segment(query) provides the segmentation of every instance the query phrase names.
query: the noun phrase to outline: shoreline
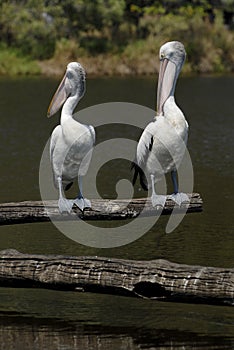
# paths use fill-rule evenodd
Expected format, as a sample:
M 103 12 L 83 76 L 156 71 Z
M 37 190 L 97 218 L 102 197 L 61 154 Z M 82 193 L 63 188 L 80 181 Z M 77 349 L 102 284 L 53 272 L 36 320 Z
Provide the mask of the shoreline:
M 9 62 L 9 66 L 1 70 L 1 60 L 0 63 L 0 78 L 8 77 L 15 78 L 21 77 L 23 78 L 30 77 L 59 78 L 64 74 L 66 67 L 69 62 L 76 61 L 80 62 L 84 68 L 88 77 L 93 78 L 109 78 L 114 77 L 123 78 L 146 77 L 153 77 L 158 75 L 159 69 L 159 63 L 158 55 L 154 54 L 151 55 L 147 54 L 143 57 L 139 55 L 134 57 L 134 59 L 120 55 L 100 54 L 95 56 L 81 56 L 79 57 L 67 55 L 61 56 L 63 55 L 56 56 L 48 60 L 40 61 L 32 61 L 28 60 L 24 57 L 20 58 L 16 57 Z M 225 70 L 219 71 L 208 69 L 209 70 L 196 71 L 193 67 L 188 56 L 181 73 L 181 77 L 217 76 L 234 76 L 234 71 L 229 67 Z
M 115 76 L 122 77 L 147 76 L 151 76 L 159 72 L 159 62 L 158 57 L 151 57 L 149 61 L 136 59 L 132 62 L 116 55 L 110 55 L 105 55 L 90 56 L 76 57 L 70 57 L 66 59 L 61 59 L 56 60 L 56 58 L 46 61 L 42 61 L 38 62 L 42 75 L 50 77 L 54 77 L 61 76 L 64 72 L 68 63 L 72 61 L 77 61 L 81 63 L 85 70 L 87 75 L 93 77 L 108 77 Z

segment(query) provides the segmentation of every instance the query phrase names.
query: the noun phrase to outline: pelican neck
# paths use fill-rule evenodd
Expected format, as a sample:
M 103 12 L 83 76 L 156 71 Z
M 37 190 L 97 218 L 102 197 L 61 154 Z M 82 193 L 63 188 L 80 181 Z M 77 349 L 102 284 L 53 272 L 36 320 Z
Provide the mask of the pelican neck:
M 68 119 L 72 118 L 73 112 L 77 105 L 80 99 L 79 95 L 77 93 L 76 95 L 70 96 L 66 101 L 63 106 L 61 116 L 61 124 L 62 124 Z

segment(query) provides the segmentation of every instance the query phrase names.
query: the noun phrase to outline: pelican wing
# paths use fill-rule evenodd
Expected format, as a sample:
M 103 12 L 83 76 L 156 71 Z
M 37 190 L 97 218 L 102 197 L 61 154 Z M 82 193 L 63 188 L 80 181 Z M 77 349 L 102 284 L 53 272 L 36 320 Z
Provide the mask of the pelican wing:
M 53 155 L 56 144 L 62 132 L 62 128 L 61 125 L 58 125 L 53 131 L 51 136 L 50 143 L 50 158 L 52 162 L 53 160 Z
M 87 153 L 82 160 L 80 167 L 80 168 L 79 172 L 81 176 L 83 176 L 87 173 L 91 160 L 93 151 L 93 147 L 95 143 L 95 131 L 93 126 L 89 125 L 85 125 L 85 126 L 88 130 L 91 137 L 90 143 L 91 143 L 90 147 Z
M 137 148 L 137 164 L 142 168 L 144 168 L 147 161 L 149 155 L 152 149 L 154 142 L 155 126 L 155 122 L 150 122 L 152 123 L 149 123 L 143 132 L 139 141 Z
M 90 131 L 91 137 L 92 135 L 93 145 L 95 144 L 96 135 L 95 134 L 95 130 L 93 126 L 91 125 L 87 125 L 87 126 Z
M 56 170 L 54 169 L 59 169 L 57 168 L 61 166 L 60 165 L 56 160 L 54 153 L 57 144 L 57 147 L 60 141 L 61 143 L 62 137 L 62 129 L 61 125 L 58 125 L 53 131 L 51 136 L 50 145 L 50 156 L 52 167 L 53 176 L 54 180 L 54 184 L 56 188 L 58 187 L 56 175 Z M 67 190 L 70 188 L 73 182 L 68 182 L 70 183 L 63 183 L 64 189 Z M 61 158 L 63 158 L 63 156 L 61 153 Z
M 138 176 L 139 176 L 141 185 L 144 190 L 148 190 L 148 186 L 146 177 L 144 171 L 146 163 L 153 146 L 154 140 L 153 132 L 154 130 L 155 124 L 156 123 L 152 122 L 151 123 L 147 125 L 147 126 L 143 132 L 137 146 L 136 158 L 132 165 L 132 169 L 134 169 L 134 173 L 132 182 L 133 184 L 134 185 Z

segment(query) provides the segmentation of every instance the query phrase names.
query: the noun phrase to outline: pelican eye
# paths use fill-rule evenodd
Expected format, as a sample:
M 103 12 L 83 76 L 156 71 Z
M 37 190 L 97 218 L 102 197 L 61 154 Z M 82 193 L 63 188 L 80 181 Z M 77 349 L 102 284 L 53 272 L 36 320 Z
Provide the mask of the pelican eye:
M 68 79 L 72 79 L 74 75 L 73 72 L 69 71 L 68 70 L 67 75 Z
M 161 53 L 160 58 L 161 60 L 165 58 L 165 54 L 163 53 Z

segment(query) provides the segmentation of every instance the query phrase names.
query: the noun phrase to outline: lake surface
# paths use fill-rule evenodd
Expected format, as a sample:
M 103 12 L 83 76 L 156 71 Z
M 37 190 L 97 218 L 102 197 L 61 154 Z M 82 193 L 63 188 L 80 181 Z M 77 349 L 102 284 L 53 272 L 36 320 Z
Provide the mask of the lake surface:
M 4 226 L 0 226 L 0 250 L 13 248 L 25 253 L 78 255 L 92 255 L 144 260 L 162 258 L 179 263 L 226 267 L 233 267 L 234 259 L 233 191 L 234 171 L 233 151 L 234 147 L 234 128 L 233 106 L 234 77 L 185 77 L 179 79 L 176 91 L 176 100 L 186 116 L 190 126 L 188 146 L 193 165 L 194 175 L 194 192 L 200 193 L 204 201 L 204 212 L 186 215 L 181 224 L 170 235 L 164 232 L 169 217 L 163 217 L 142 237 L 130 244 L 116 248 L 102 249 L 85 246 L 68 239 L 51 223 Z M 232 307 L 219 306 L 167 303 L 107 295 L 30 289 L 0 288 L 0 349 L 114 349 L 230 349 L 234 347 L 234 316 Z M 0 202 L 6 202 L 28 200 L 40 200 L 39 182 L 38 178 L 40 162 L 43 150 L 51 132 L 58 122 L 58 116 L 48 119 L 46 115 L 49 102 L 58 84 L 56 80 L 39 78 L 21 79 L 0 79 L 0 151 L 1 157 Z M 156 83 L 154 78 L 114 78 L 88 79 L 86 95 L 79 104 L 78 110 L 97 104 L 116 101 L 136 103 L 154 109 Z M 107 164 L 98 178 L 98 187 L 102 196 L 107 197 L 115 197 L 115 182 L 121 176 L 130 178 L 128 163 L 119 161 L 118 164 Z M 129 128 L 125 126 L 107 127 L 98 133 L 97 138 L 114 137 L 129 137 Z M 139 135 L 133 130 L 136 140 Z

